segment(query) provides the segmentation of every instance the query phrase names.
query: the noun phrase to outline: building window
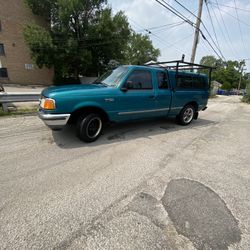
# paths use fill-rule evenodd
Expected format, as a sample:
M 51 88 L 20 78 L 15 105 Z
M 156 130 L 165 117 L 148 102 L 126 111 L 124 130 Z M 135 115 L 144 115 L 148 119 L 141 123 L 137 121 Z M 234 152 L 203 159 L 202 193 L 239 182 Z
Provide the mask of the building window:
M 29 70 L 33 70 L 34 69 L 34 65 L 32 64 L 25 64 L 25 69 Z
M 8 75 L 7 68 L 0 68 L 0 78 L 8 78 Z
M 0 44 L 0 56 L 4 56 L 5 54 L 4 46 L 1 42 Z

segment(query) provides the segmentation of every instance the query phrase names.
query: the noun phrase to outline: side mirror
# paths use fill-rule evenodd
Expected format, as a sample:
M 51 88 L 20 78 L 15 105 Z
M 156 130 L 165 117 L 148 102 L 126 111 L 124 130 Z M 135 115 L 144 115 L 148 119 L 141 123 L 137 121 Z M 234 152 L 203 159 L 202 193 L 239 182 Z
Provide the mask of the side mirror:
M 121 91 L 125 92 L 129 90 L 127 89 L 132 89 L 133 85 L 133 82 L 131 81 L 126 81 L 126 83 L 121 87 Z

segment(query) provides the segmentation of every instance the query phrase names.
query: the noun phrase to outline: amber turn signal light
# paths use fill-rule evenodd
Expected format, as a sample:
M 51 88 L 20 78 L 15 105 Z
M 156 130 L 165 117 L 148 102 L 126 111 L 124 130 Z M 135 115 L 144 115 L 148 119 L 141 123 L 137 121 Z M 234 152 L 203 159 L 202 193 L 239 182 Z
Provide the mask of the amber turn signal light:
M 53 110 L 57 107 L 55 107 L 55 101 L 53 99 L 47 98 L 45 98 L 41 100 L 41 104 L 40 105 L 43 109 L 48 110 Z

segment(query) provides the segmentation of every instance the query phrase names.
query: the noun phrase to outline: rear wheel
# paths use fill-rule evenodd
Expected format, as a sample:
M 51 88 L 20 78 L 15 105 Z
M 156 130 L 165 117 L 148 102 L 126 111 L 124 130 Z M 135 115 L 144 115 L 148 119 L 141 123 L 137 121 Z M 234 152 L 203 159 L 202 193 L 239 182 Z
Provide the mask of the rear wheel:
M 195 107 L 194 109 L 193 105 L 186 105 L 181 111 L 177 118 L 178 119 L 178 123 L 185 126 L 186 125 L 190 124 L 194 118 L 195 114 Z
M 95 114 L 94 113 L 86 115 L 82 115 L 78 118 L 77 125 L 77 135 L 79 139 L 85 142 L 89 142 L 88 143 L 96 141 L 101 134 L 102 128 L 103 128 L 103 124 L 101 116 L 99 114 Z

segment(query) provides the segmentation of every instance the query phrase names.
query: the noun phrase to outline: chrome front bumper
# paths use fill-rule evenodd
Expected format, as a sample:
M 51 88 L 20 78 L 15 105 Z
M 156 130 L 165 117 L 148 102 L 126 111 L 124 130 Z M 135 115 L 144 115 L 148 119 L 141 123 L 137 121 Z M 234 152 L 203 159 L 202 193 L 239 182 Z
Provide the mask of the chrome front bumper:
M 41 112 L 43 111 L 38 111 L 38 115 L 41 120 L 43 120 L 43 121 L 46 125 L 52 129 L 62 129 L 67 123 L 70 117 L 70 114 L 48 114 Z

